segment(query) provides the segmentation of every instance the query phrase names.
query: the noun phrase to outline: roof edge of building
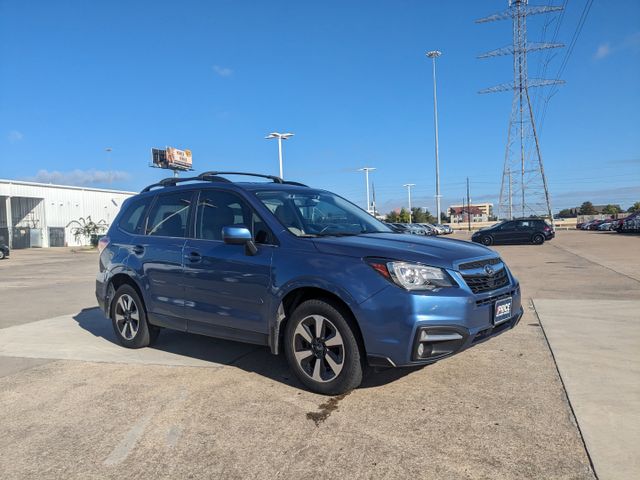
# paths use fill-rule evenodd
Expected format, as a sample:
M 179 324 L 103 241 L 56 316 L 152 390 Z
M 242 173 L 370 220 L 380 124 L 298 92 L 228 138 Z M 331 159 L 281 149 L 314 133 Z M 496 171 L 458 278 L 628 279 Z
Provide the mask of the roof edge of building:
M 103 188 L 87 187 L 46 183 L 28 181 L 5 179 L 0 178 L 0 184 L 11 184 L 37 187 L 60 188 L 73 190 L 88 191 L 133 195 L 137 195 L 139 192 L 109 189 Z

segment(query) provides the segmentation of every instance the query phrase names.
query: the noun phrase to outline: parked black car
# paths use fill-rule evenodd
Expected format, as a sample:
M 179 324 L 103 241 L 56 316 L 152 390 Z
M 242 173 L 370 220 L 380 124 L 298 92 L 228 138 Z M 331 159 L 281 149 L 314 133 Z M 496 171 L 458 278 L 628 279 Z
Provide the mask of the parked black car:
M 4 259 L 8 257 L 9 257 L 10 251 L 9 247 L 7 245 L 0 243 L 0 260 Z
M 497 224 L 474 233 L 472 237 L 472 241 L 485 245 L 500 244 L 533 244 L 540 245 L 554 237 L 555 233 L 553 229 L 545 220 L 537 218 L 525 218 L 508 221 L 504 221 Z

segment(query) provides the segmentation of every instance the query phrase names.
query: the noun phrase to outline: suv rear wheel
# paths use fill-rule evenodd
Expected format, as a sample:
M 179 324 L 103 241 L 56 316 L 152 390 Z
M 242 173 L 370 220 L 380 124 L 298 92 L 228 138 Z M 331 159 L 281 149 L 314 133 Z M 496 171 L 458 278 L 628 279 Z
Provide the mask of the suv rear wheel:
M 146 311 L 143 303 L 135 289 L 129 285 L 125 284 L 118 288 L 111 305 L 111 318 L 115 334 L 121 344 L 128 348 L 140 348 L 148 346 L 155 342 L 159 333 L 159 328 L 148 324 L 147 320 Z
M 345 314 L 339 306 L 327 301 L 314 299 L 306 301 L 297 307 L 287 323 L 285 331 L 285 353 L 290 367 L 301 382 L 314 392 L 327 395 L 338 395 L 358 387 L 362 381 L 363 371 L 362 355 L 357 340 Z

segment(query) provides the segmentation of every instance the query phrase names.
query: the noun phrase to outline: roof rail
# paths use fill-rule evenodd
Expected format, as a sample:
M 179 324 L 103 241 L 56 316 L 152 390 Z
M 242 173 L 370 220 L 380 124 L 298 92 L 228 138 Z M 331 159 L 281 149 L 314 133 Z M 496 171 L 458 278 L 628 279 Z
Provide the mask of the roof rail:
M 182 178 L 172 177 L 163 179 L 156 183 L 148 186 L 143 189 L 141 193 L 147 192 L 157 187 L 163 187 L 174 186 L 179 183 L 190 181 L 216 181 L 226 183 L 231 183 L 229 180 L 222 177 L 209 176 L 205 179 L 199 177 L 201 176 L 194 177 L 186 177 Z
M 286 181 L 281 178 L 276 176 L 241 172 L 208 171 L 194 177 L 186 177 L 182 178 L 174 177 L 166 178 L 144 188 L 141 193 L 147 192 L 157 187 L 163 187 L 174 186 L 179 183 L 190 181 L 206 181 L 213 182 L 232 183 L 231 181 L 218 175 L 236 175 L 251 176 L 269 179 L 276 183 L 307 187 L 307 185 L 293 181 Z
M 283 183 L 286 184 L 291 185 L 304 187 L 308 187 L 308 185 L 299 182 L 291 181 L 287 181 L 283 180 Z
M 251 173 L 243 172 L 234 172 L 212 171 L 206 171 L 197 177 L 203 180 L 206 180 L 206 177 L 221 175 L 236 175 L 251 176 L 269 179 L 276 183 L 282 184 L 285 181 L 281 178 L 276 176 L 260 174 Z

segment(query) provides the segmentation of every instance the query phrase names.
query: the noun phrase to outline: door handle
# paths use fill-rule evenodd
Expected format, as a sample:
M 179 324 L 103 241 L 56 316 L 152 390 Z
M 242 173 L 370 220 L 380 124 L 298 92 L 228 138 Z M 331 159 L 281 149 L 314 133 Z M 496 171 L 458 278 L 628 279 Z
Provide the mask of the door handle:
M 140 255 L 144 253 L 144 247 L 141 245 L 135 245 L 132 249 L 132 250 L 135 254 Z
M 202 257 L 200 253 L 193 251 L 184 257 L 188 260 L 193 263 L 196 263 L 201 261 L 202 259 Z

